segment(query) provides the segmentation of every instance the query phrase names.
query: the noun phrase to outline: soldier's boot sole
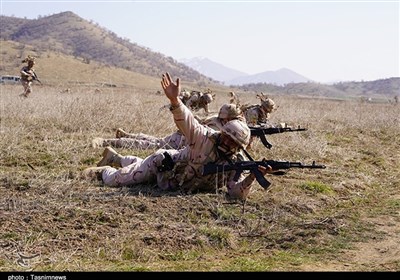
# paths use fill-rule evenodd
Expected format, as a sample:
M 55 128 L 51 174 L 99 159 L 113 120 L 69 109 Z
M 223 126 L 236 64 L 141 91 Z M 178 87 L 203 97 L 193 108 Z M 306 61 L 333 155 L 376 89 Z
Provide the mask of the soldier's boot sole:
M 102 181 L 102 174 L 104 170 L 110 167 L 111 166 L 103 166 L 99 167 L 94 167 L 86 168 L 83 172 L 82 170 L 81 177 L 82 179 L 91 180 L 95 180 Z
M 103 147 L 104 143 L 104 139 L 102 138 L 96 137 L 98 138 L 94 138 L 92 141 L 92 147 L 94 148 Z
M 116 131 L 116 138 L 122 138 L 126 137 L 127 133 L 128 132 L 125 132 L 122 128 L 118 128 Z
M 106 147 L 102 154 L 103 158 L 99 161 L 97 165 L 98 167 L 105 166 L 112 166 L 119 165 L 118 162 L 118 157 L 120 157 L 120 155 L 112 148 L 108 146 L 109 147 Z

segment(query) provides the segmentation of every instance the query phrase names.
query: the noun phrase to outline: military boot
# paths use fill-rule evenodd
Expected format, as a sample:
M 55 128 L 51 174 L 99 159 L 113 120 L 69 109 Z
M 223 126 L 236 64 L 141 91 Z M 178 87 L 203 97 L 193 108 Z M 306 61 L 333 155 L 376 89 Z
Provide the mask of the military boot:
M 121 162 L 122 156 L 116 152 L 113 148 L 109 147 L 106 147 L 102 154 L 103 156 L 102 160 L 99 162 L 98 162 L 97 166 L 105 166 L 122 167 L 121 164 Z
M 116 131 L 116 138 L 122 138 L 126 137 L 128 133 L 121 128 L 118 128 Z
M 102 174 L 104 170 L 110 167 L 111 166 L 102 166 L 100 167 L 93 167 L 87 168 L 82 172 L 81 177 L 83 179 L 93 180 L 97 180 L 102 181 Z
M 98 138 L 94 138 L 92 141 L 92 147 L 94 148 L 103 147 L 105 142 L 103 138 L 96 137 Z

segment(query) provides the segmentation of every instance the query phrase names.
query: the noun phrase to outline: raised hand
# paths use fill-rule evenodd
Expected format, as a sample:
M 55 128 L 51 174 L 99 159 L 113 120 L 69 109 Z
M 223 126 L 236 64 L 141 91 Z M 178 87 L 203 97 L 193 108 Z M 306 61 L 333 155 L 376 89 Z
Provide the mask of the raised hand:
M 161 85 L 163 89 L 165 94 L 170 101 L 172 106 L 173 105 L 178 105 L 179 103 L 179 98 L 178 98 L 180 91 L 180 81 L 179 77 L 176 81 L 176 84 L 172 82 L 172 80 L 170 75 L 168 72 L 162 75 Z

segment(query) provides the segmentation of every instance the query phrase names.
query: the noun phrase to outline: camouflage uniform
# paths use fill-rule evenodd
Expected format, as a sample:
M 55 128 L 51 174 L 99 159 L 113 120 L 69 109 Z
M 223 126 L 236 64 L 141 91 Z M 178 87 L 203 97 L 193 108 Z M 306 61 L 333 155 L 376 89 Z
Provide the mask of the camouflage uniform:
M 244 113 L 245 118 L 248 125 L 253 126 L 268 123 L 270 115 L 271 112 L 276 109 L 276 107 L 275 103 L 272 99 L 268 98 L 264 100 L 262 100 L 261 105 L 255 104 L 257 105 L 244 106 L 243 105 L 242 110 Z
M 209 105 L 214 99 L 213 100 L 213 95 L 210 93 L 203 94 L 202 92 L 194 91 L 191 94 L 190 98 L 184 104 L 189 108 L 194 111 L 196 111 L 202 109 L 207 113 L 209 113 Z
M 163 138 L 157 138 L 157 137 L 141 133 L 136 134 L 123 132 L 122 137 L 119 137 L 117 132 L 117 138 L 111 139 L 95 138 L 92 143 L 93 148 L 111 146 L 116 148 L 137 149 L 182 149 L 186 144 L 185 138 L 181 132 L 177 131 Z M 225 104 L 220 109 L 218 116 L 209 117 L 203 120 L 199 119 L 197 120 L 202 124 L 212 128 L 219 132 L 226 122 L 233 119 L 245 120 L 241 115 L 240 109 L 234 104 Z
M 237 181 L 232 180 L 236 171 L 227 172 L 224 174 L 215 174 L 202 176 L 202 171 L 203 165 L 211 162 L 216 163 L 227 163 L 227 159 L 223 159 L 215 144 L 219 141 L 220 134 L 212 129 L 202 125 L 196 120 L 188 107 L 181 105 L 171 110 L 173 114 L 175 123 L 179 129 L 186 137 L 188 144 L 185 148 L 178 150 L 159 150 L 145 159 L 134 156 L 126 156 L 121 158 L 121 164 L 122 168 L 118 170 L 114 168 L 109 167 L 102 171 L 102 179 L 105 184 L 111 186 L 120 186 L 156 182 L 159 187 L 163 189 L 172 189 L 179 188 L 186 191 L 202 190 L 213 191 L 226 185 L 229 193 L 232 197 L 242 198 L 246 197 L 255 178 L 252 174 L 247 176 L 241 175 Z M 165 157 L 164 153 L 168 153 L 171 157 L 175 165 L 173 169 L 169 171 L 158 171 Z M 242 130 L 232 132 L 244 135 L 249 139 L 250 132 L 245 123 L 240 122 L 242 125 Z M 235 161 L 235 156 L 230 156 L 231 160 Z M 236 119 L 230 122 L 238 122 Z
M 245 118 L 244 118 L 240 109 L 234 104 L 224 104 L 220 109 L 218 115 L 219 116 L 213 116 L 200 121 L 202 124 L 212 128 L 217 131 L 221 131 L 222 127 L 229 121 L 235 119 L 245 122 Z
M 21 82 L 23 86 L 24 90 L 24 92 L 19 96 L 28 97 L 32 92 L 32 82 L 35 76 L 34 70 L 33 67 L 35 63 L 35 58 L 30 56 L 29 56 L 21 62 L 26 63 L 27 61 L 28 65 L 23 67 L 22 67 L 20 71 L 21 77 Z
M 97 138 L 93 140 L 93 147 L 100 147 L 110 146 L 118 148 L 135 149 L 161 149 L 159 148 L 168 149 L 178 149 L 182 148 L 185 144 L 185 139 L 183 135 L 178 131 L 163 138 L 159 138 L 149 135 L 140 133 L 138 134 L 126 134 L 125 137 L 111 139 L 107 139 Z
M 261 105 L 257 104 L 248 106 L 245 105 L 241 107 L 242 112 L 243 111 L 246 121 L 249 126 L 258 126 L 262 125 L 264 127 L 273 127 L 269 120 L 270 114 L 276 107 L 275 103 L 271 98 L 267 98 L 263 95 L 257 95 L 261 100 Z M 252 149 L 252 144 L 256 136 L 252 136 L 248 145 L 246 149 Z
M 190 98 L 191 97 L 191 93 L 190 92 L 186 90 L 182 90 L 180 93 L 179 97 L 183 103 L 183 104 L 187 104 L 187 102 Z

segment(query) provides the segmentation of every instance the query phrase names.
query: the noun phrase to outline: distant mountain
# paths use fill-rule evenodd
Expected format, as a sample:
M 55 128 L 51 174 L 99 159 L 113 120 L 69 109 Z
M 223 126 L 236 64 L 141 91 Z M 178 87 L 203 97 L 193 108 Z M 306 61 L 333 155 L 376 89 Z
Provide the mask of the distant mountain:
M 128 39 L 119 37 L 114 33 L 92 22 L 86 20 L 71 12 L 64 12 L 36 19 L 23 19 L 14 17 L 0 16 L 1 29 L 0 30 L 0 39 L 3 40 L 13 41 L 35 47 L 38 53 L 48 51 L 59 52 L 67 55 L 71 55 L 88 63 L 92 60 L 111 66 L 122 68 L 131 71 L 154 77 L 158 77 L 163 73 L 167 71 L 171 73 L 174 77 L 179 77 L 186 81 L 204 84 L 212 82 L 210 79 L 172 58 L 133 43 Z
M 311 80 L 289 69 L 283 68 L 276 71 L 268 71 L 252 75 L 230 68 L 204 57 L 196 57 L 191 59 L 183 59 L 179 61 L 202 74 L 215 80 L 222 82 L 227 85 L 241 85 L 255 83 L 268 83 L 280 86 L 290 83 L 299 83 L 312 81 Z
M 376 99 L 389 99 L 396 97 L 400 97 L 400 77 L 393 77 L 391 78 L 365 82 L 342 82 L 331 85 L 317 83 L 313 82 L 301 83 L 291 83 L 283 86 L 279 86 L 268 83 L 257 83 L 245 84 L 238 87 L 245 91 L 249 91 L 279 94 L 285 94 L 303 96 L 324 97 L 344 99 L 363 97 L 368 97 Z
M 227 84 L 234 85 L 241 85 L 253 83 L 268 83 L 281 86 L 286 84 L 293 83 L 303 83 L 312 81 L 312 80 L 301 75 L 289 69 L 286 68 L 282 68 L 276 71 L 268 71 L 252 75 L 244 76 L 236 78 L 227 82 Z
M 202 74 L 213 79 L 221 82 L 225 82 L 242 76 L 246 76 L 248 74 L 227 67 L 221 64 L 215 62 L 207 58 L 203 57 L 197 57 L 190 59 L 181 59 L 180 62 L 188 66 Z

